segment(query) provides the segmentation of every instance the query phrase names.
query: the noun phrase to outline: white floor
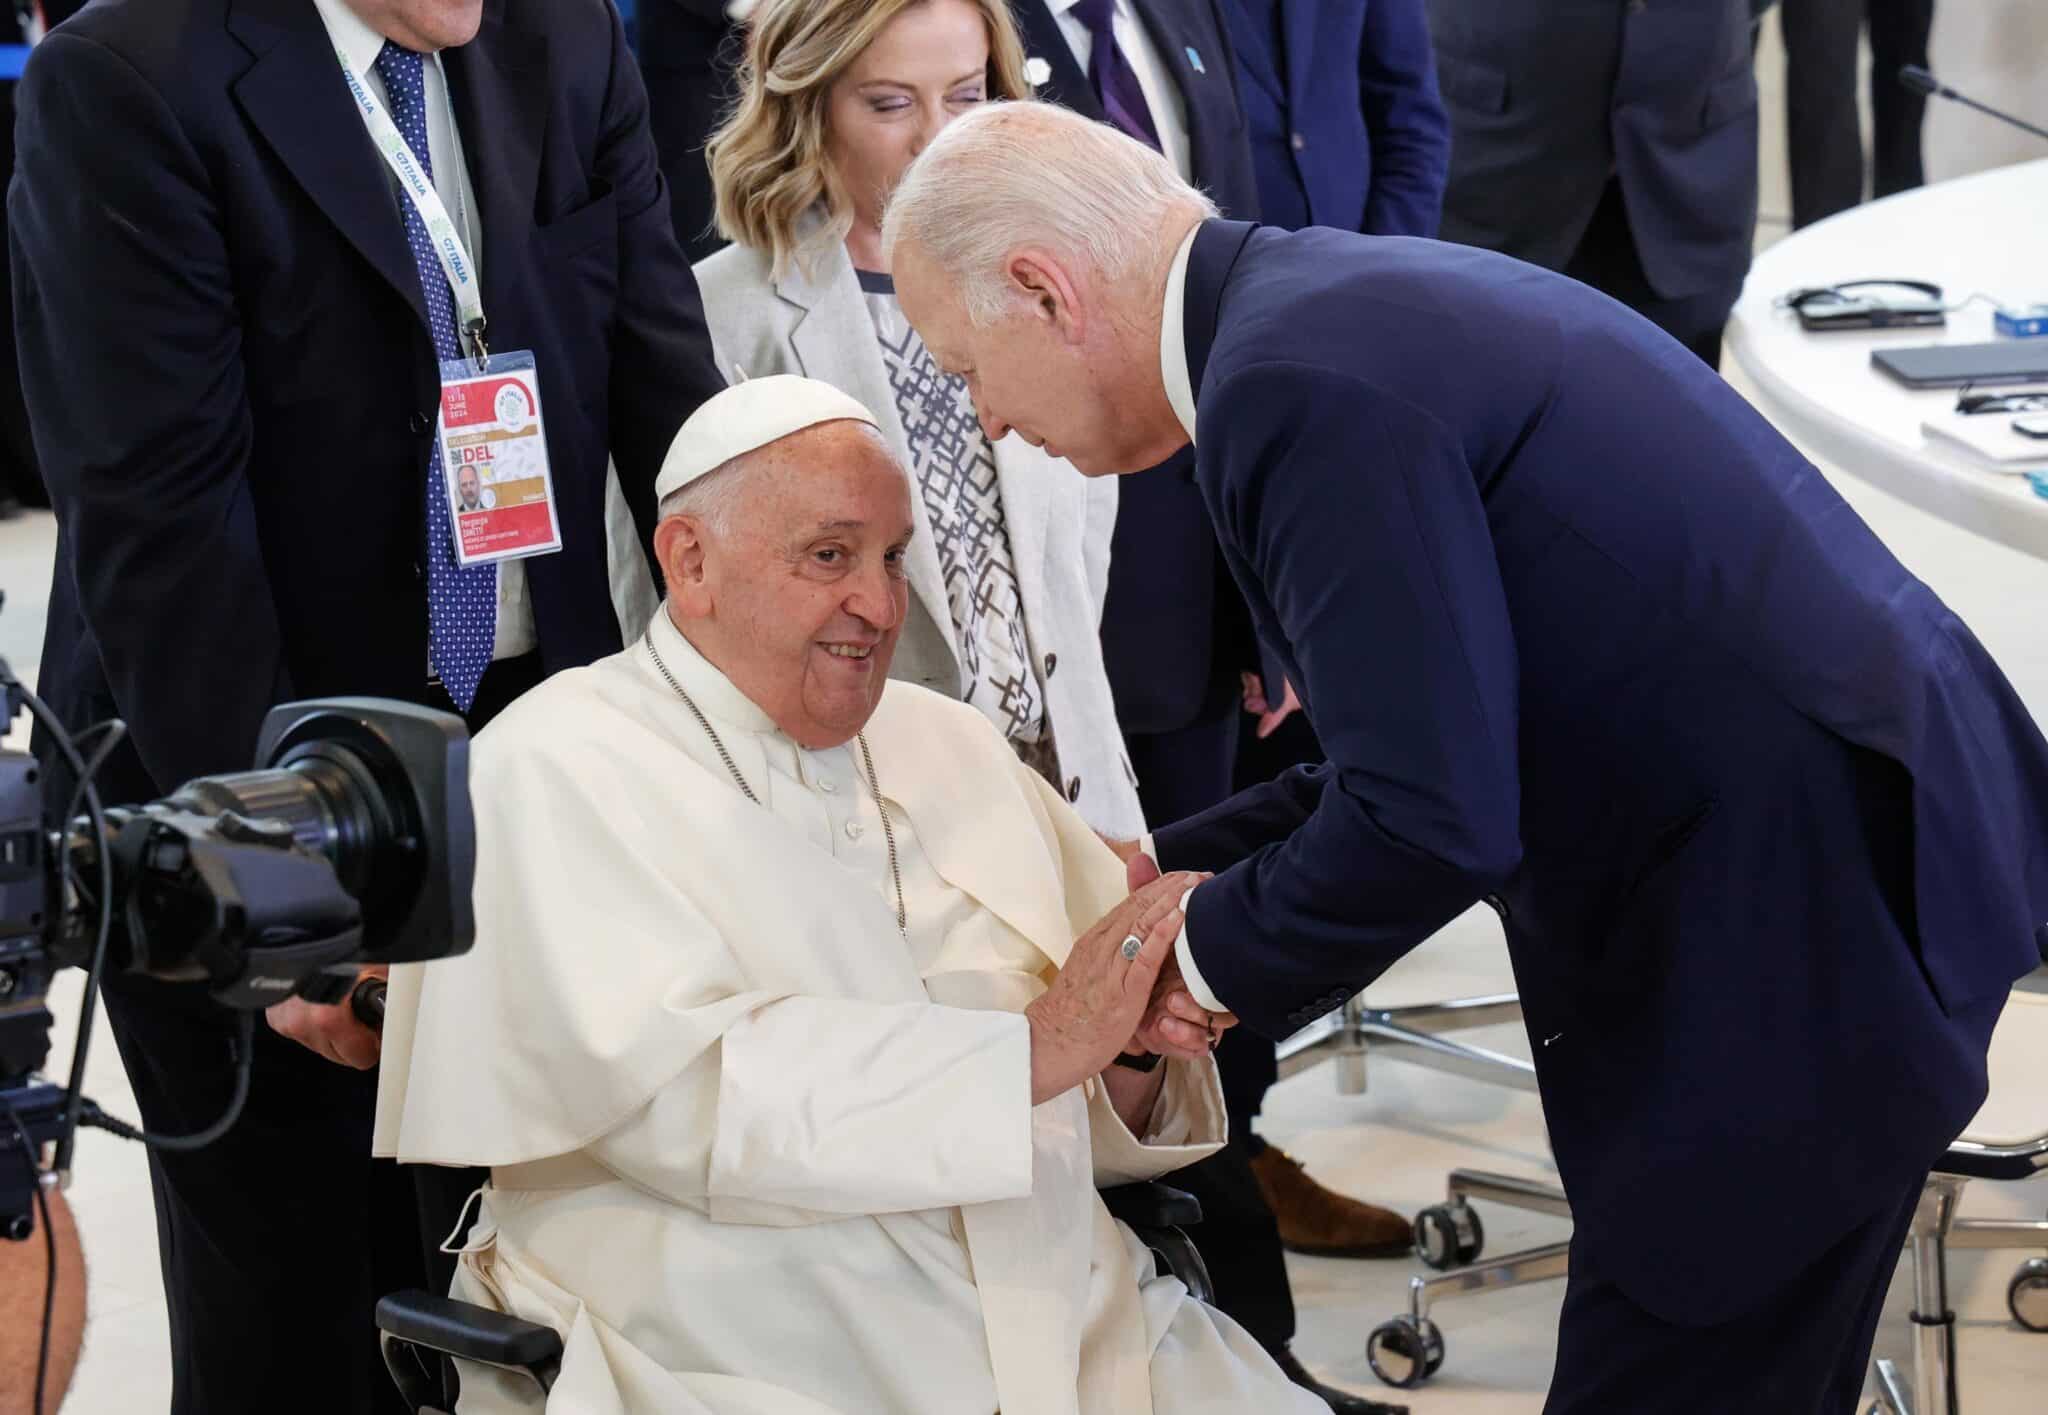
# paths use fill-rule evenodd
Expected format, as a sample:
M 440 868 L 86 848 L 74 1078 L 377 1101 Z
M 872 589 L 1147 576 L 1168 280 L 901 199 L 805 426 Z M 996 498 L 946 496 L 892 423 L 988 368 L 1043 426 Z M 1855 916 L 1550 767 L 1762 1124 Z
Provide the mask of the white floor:
M 1366 1095 L 1339 1096 L 1329 1067 L 1282 1082 L 1269 1099 L 1264 1131 L 1334 1185 L 1410 1210 L 1440 1199 L 1445 1173 L 1473 1165 L 1540 1177 L 1551 1172 L 1535 1098 L 1392 1063 L 1375 1063 Z M 145 1164 L 138 1149 L 94 1131 L 81 1139 L 71 1195 L 86 1244 L 90 1278 L 88 1342 L 66 1415 L 142 1415 L 167 1403 L 169 1357 Z M 2040 719 L 2048 722 L 2048 567 L 1940 524 L 1847 478 L 1835 478 L 1842 491 L 1903 559 L 1971 623 Z M 1445 1303 L 1435 1314 L 1448 1342 L 1446 1367 L 1431 1385 L 1404 1396 L 1418 1415 L 1535 1415 L 1552 1365 L 1559 1285 L 1553 1283 Z M 2048 1337 L 2024 1333 L 2006 1318 L 2003 1289 L 2022 1254 L 1959 1252 L 1949 1260 L 1954 1303 L 1961 1319 L 1961 1385 L 1969 1415 L 2040 1415 L 2048 1406 Z M 1363 1357 L 1366 1333 L 1404 1308 L 1412 1263 L 1293 1259 L 1302 1356 L 1329 1379 L 1383 1396 Z M 1986 100 L 2048 114 L 2041 56 L 2048 51 L 2048 9 L 2035 0 L 1943 0 L 1935 46 L 1936 66 L 1952 84 L 1979 85 Z M 1388 1002 L 1512 990 L 1497 931 L 1481 910 L 1418 951 L 1375 989 L 1375 999 Z M 0 623 L 0 651 L 24 676 L 33 673 L 54 534 L 47 516 L 0 522 L 0 585 L 9 595 Z M 1944 110 L 1929 119 L 1929 166 L 1937 177 L 2032 154 L 1972 117 Z M 1781 220 L 1786 211 L 1779 57 L 1768 35 L 1758 70 L 1765 90 L 1764 212 Z M 1973 1185 L 1965 1213 L 2038 1216 L 2048 1211 L 2048 1174 L 2022 1185 Z M 1495 1207 L 1484 1213 L 1492 1253 L 1565 1235 L 1567 1223 Z M 109 1039 L 100 1031 L 88 1076 L 90 1093 L 116 1113 L 133 1116 L 133 1104 Z M 1896 1283 L 1879 1337 L 1879 1353 L 1909 1358 L 1904 1281 Z M 54 990 L 58 1058 L 68 1057 L 79 986 L 74 973 Z M 1482 1045 L 1527 1055 L 1518 1026 L 1471 1034 Z M 1767 221 L 1759 239 L 1767 243 L 1782 227 Z

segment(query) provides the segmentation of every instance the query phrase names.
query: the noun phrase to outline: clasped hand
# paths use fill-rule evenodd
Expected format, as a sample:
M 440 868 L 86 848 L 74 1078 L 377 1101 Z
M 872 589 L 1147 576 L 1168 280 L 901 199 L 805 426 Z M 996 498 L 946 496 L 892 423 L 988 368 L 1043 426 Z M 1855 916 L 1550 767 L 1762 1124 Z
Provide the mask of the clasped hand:
M 1041 1104 L 1101 1072 L 1120 1053 L 1153 1053 L 1195 1060 L 1207 1054 L 1221 1029 L 1235 1023 L 1227 1014 L 1208 1014 L 1185 990 L 1173 950 L 1182 926 L 1180 899 L 1206 876 L 1185 871 L 1162 875 L 1150 859 L 1138 854 L 1127 865 L 1132 894 L 1079 938 L 1049 989 L 1024 1010 L 1032 1032 L 1032 1104 Z M 1124 943 L 1133 937 L 1140 941 L 1135 957 L 1125 958 Z

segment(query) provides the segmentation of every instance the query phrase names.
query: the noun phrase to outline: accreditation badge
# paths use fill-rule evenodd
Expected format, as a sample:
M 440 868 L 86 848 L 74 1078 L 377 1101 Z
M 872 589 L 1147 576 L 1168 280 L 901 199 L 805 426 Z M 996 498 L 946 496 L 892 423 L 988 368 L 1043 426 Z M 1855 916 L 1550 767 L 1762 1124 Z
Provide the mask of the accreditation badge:
M 483 372 L 476 361 L 461 359 L 443 362 L 439 434 L 446 493 L 452 507 L 456 558 L 461 566 L 487 564 L 557 551 L 562 548 L 534 358 L 530 351 L 490 354 Z

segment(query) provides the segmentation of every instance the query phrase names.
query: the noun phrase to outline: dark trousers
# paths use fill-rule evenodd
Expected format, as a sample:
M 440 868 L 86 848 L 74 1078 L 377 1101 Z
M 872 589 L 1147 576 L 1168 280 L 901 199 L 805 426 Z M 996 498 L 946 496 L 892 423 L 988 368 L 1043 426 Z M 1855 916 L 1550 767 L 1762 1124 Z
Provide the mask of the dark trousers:
M 258 1017 L 250 1095 L 240 1120 L 219 1142 L 187 1154 L 151 1153 L 150 1166 L 172 1353 L 172 1415 L 254 1415 L 286 1408 L 308 1415 L 345 1415 L 404 1410 L 379 1360 L 370 1312 L 381 1293 L 427 1282 L 410 1179 L 395 1166 L 369 1159 L 376 1074 L 345 1069 L 275 1034 Z M 230 1095 L 232 1016 L 189 987 L 113 977 L 104 990 L 107 1012 L 143 1121 L 150 1129 L 188 1134 L 209 1124 L 225 1110 Z
M 404 1411 L 378 1354 L 372 1310 L 382 1294 L 414 1286 L 445 1292 L 454 1262 L 437 1251 L 483 1171 L 415 1169 L 369 1158 L 377 1073 L 351 1071 L 275 1034 L 257 1018 L 250 1096 L 240 1120 L 220 1141 L 190 1154 L 151 1153 L 151 1175 L 173 1356 L 172 1415 L 264 1415 L 288 1408 L 296 1415 L 358 1415 Z M 105 989 L 108 1016 L 146 1128 L 185 1134 L 212 1123 L 226 1109 L 234 1077 L 229 1054 L 234 1016 L 191 987 L 113 977 Z M 537 654 L 497 664 L 486 673 L 468 720 L 473 732 L 542 676 Z M 438 689 L 427 689 L 423 701 L 453 711 Z
M 1639 312 L 1711 366 L 1718 370 L 1722 332 L 1741 285 L 1671 299 L 1660 295 L 1650 285 L 1639 258 L 1618 181 L 1610 178 L 1590 225 L 1563 273 L 1603 292 Z
M 1233 1145 L 1242 1143 L 1252 1159 L 1265 1149 L 1265 1142 L 1253 1132 L 1253 1124 L 1261 1110 L 1265 1093 L 1278 1077 L 1275 1044 L 1241 1027 L 1228 1032 L 1216 1053 Z M 1267 782 L 1298 765 L 1321 763 L 1326 756 L 1305 712 L 1297 711 L 1266 738 L 1256 736 L 1257 717 L 1247 713 L 1241 717 L 1233 786 L 1238 792 Z
M 22 391 L 16 347 L 13 338 L 13 301 L 10 282 L 0 279 L 0 329 L 7 336 L 0 339 L 0 502 L 13 501 L 27 506 L 46 507 L 50 505 L 34 450 Z M 15 82 L 0 82 L 0 150 L 0 186 L 12 179 Z M 6 231 L 4 212 L 0 212 L 0 240 Z M 19 42 L 11 33 L 6 42 Z
M 1902 66 L 1927 66 L 1934 0 L 1782 0 L 1781 27 L 1786 53 L 1786 106 L 1794 228 L 1798 228 L 1859 204 L 1863 196 L 1864 156 L 1857 102 L 1858 38 L 1867 20 L 1873 60 L 1871 75 L 1873 196 L 1883 197 L 1923 184 L 1921 135 L 1926 97 L 1903 88 L 1897 77 Z
M 1277 1073 L 1275 1043 L 1240 1026 L 1225 1033 L 1216 1053 L 1229 1126 L 1230 1142 L 1217 1155 L 1168 1177 L 1166 1182 L 1193 1193 L 1203 1205 L 1203 1221 L 1195 1235 L 1216 1292 L 1216 1304 L 1271 1352 L 1287 1346 L 1295 1333 L 1296 1317 L 1278 1226 L 1249 1167 L 1266 1145 L 1252 1128 Z M 1240 713 L 1233 787 L 1239 790 L 1269 780 L 1298 763 L 1321 761 L 1324 755 L 1304 714 L 1297 713 L 1263 741 L 1255 736 L 1256 717 Z
M 1557 1363 L 1544 1415 L 1611 1415 L 1625 1411 L 1677 1415 L 1724 1415 L 1728 1412 L 1783 1412 L 1788 1415 L 1851 1415 L 1856 1409 L 1879 1317 L 1922 1186 L 1918 1183 L 1852 1229 L 1814 1264 L 1769 1294 L 1739 1318 L 1710 1327 L 1683 1327 L 1663 1321 L 1632 1302 L 1575 1245 L 1560 1325 Z
M 1238 711 L 1233 704 L 1217 715 L 1177 729 L 1153 733 L 1126 733 L 1125 744 L 1134 771 L 1142 810 L 1147 822 L 1155 828 L 1185 819 L 1223 801 L 1231 794 Z
M 1162 1182 L 1193 1194 L 1202 1203 L 1203 1219 L 1193 1234 L 1215 1291 L 1215 1305 L 1236 1321 L 1270 1353 L 1289 1345 L 1295 1332 L 1296 1317 L 1277 1224 L 1265 1201 L 1250 1167 L 1252 1153 L 1233 1119 L 1231 1140 L 1220 1152 L 1196 1164 L 1163 1177 Z

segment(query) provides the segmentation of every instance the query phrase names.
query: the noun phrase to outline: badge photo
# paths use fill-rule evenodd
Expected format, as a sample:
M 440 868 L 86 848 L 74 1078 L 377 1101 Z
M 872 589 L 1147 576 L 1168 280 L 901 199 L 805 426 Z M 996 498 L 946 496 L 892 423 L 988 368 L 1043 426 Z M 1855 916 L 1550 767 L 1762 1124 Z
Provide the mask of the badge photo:
M 544 417 L 532 354 L 523 352 L 491 356 L 482 370 L 473 361 L 451 361 L 443 365 L 441 442 L 454 520 L 455 551 L 460 565 L 491 563 L 559 550 L 561 543 L 544 431 Z

